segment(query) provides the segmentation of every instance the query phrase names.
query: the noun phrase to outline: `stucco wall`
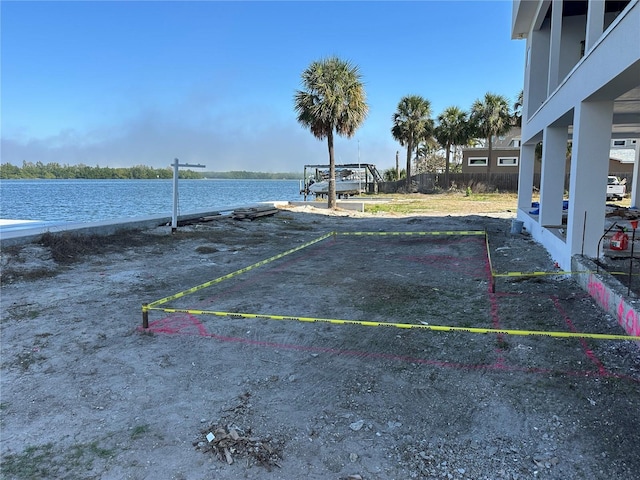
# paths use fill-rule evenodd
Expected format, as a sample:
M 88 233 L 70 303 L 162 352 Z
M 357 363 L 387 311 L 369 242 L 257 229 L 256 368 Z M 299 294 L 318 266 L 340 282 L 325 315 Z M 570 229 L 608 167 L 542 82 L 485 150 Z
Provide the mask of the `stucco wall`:
M 600 269 L 599 273 L 594 273 L 598 269 L 594 262 L 582 256 L 574 256 L 572 260 L 572 271 L 578 272 L 582 271 L 591 273 L 578 273 L 573 275 L 574 279 L 598 304 L 603 310 L 615 318 L 618 323 L 628 335 L 640 336 L 640 317 L 639 300 L 631 291 L 631 295 L 627 295 L 628 288 L 621 284 L 616 278 Z

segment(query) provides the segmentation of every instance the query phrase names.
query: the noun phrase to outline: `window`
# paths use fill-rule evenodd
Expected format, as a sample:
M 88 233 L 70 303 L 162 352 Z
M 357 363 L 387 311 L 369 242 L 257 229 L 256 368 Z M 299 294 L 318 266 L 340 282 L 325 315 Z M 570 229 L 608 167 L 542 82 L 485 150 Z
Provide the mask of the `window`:
M 626 140 L 613 140 L 612 142 L 612 146 L 617 147 L 621 147 L 626 146 Z
M 468 160 L 468 165 L 471 166 L 487 166 L 487 157 L 469 157 Z
M 498 157 L 497 162 L 498 166 L 517 166 L 518 164 L 518 157 Z
M 520 147 L 521 145 L 521 140 L 519 139 L 513 139 L 510 146 L 515 147 Z

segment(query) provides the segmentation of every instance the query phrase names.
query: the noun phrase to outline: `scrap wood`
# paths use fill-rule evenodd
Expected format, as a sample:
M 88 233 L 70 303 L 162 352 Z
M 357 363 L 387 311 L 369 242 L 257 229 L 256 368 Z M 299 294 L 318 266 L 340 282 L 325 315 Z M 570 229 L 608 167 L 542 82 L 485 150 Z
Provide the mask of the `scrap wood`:
M 185 219 L 177 221 L 177 226 L 186 226 L 213 221 L 213 220 L 218 219 L 223 217 L 219 212 L 212 212 L 210 215 L 194 218 Z
M 276 214 L 278 211 L 278 209 L 272 206 L 264 206 L 262 207 L 253 207 L 237 209 L 233 211 L 232 216 L 235 219 L 248 219 L 252 220 L 259 217 L 266 216 L 270 216 Z
M 281 458 L 281 452 L 282 444 L 276 448 L 270 444 L 274 441 L 271 437 L 263 438 L 248 436 L 250 430 L 245 433 L 235 427 L 219 427 L 212 426 L 201 431 L 204 441 L 201 437 L 198 441 L 194 442 L 194 446 L 204 452 L 211 452 L 220 460 L 230 465 L 234 463 L 234 457 L 251 457 L 260 465 L 266 468 L 270 471 L 273 466 L 280 467 L 278 462 Z M 209 440 L 212 434 L 213 438 Z
M 211 221 L 222 218 L 222 216 L 220 212 L 215 212 L 211 215 L 201 217 L 201 221 L 206 222 Z

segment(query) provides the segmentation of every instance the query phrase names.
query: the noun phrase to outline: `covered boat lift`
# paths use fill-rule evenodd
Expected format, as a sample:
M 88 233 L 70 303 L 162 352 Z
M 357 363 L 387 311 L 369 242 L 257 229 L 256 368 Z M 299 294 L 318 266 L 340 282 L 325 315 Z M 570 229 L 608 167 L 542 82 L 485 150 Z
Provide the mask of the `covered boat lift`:
M 384 181 L 382 177 L 374 164 L 360 163 L 346 164 L 335 165 L 336 175 L 336 195 L 339 197 L 346 197 L 363 193 L 378 193 L 378 184 Z M 310 194 L 318 197 L 322 197 L 328 195 L 329 164 L 321 165 L 304 165 L 304 178 L 300 183 L 300 194 L 304 196 L 305 202 Z

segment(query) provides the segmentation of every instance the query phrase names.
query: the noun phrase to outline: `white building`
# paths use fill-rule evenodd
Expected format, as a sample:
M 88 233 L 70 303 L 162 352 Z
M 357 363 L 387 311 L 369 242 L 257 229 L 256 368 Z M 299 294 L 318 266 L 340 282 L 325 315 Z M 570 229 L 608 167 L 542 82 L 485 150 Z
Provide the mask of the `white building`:
M 563 269 L 570 270 L 572 255 L 580 254 L 593 258 L 599 257 L 598 243 L 604 232 L 607 177 L 612 140 L 625 140 L 625 146 L 635 145 L 635 165 L 631 193 L 632 205 L 640 206 L 640 179 L 638 173 L 640 138 L 640 4 L 638 0 L 618 1 L 514 0 L 513 5 L 512 39 L 526 39 L 526 54 L 518 203 L 518 217 L 536 240 L 542 243 Z M 542 155 L 539 214 L 535 216 L 531 207 L 536 145 L 542 141 Z M 570 173 L 569 207 L 563 222 L 564 173 Z M 566 166 L 567 140 L 572 140 L 570 167 Z

